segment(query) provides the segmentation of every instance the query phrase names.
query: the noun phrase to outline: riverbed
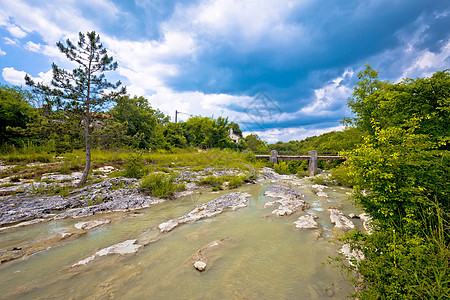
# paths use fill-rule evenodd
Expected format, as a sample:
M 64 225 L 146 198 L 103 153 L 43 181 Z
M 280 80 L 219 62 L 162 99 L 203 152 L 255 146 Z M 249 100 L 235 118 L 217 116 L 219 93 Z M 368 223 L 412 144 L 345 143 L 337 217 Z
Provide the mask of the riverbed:
M 24 227 L 10 229 L 0 233 L 0 244 L 2 249 L 50 238 L 71 230 L 76 223 L 89 220 L 106 219 L 113 222 L 94 229 L 76 239 L 67 241 L 30 256 L 0 265 L 0 299 L 200 299 L 345 299 L 353 290 L 347 279 L 341 275 L 339 268 L 333 268 L 326 262 L 329 256 L 336 257 L 341 244 L 335 242 L 335 236 L 344 233 L 333 228 L 327 208 L 343 203 L 343 214 L 360 213 L 346 199 L 349 190 L 337 187 L 325 188 L 328 197 L 318 197 L 312 190 L 309 180 L 302 180 L 299 185 L 284 184 L 305 195 L 304 200 L 310 205 L 309 209 L 282 218 L 272 214 L 273 207 L 264 208 L 264 204 L 275 199 L 262 195 L 274 183 L 267 181 L 242 186 L 235 191 L 250 193 L 248 206 L 234 211 L 228 211 L 214 217 L 182 225 L 165 234 L 161 235 L 158 229 L 159 224 L 186 214 L 198 205 L 214 199 L 231 191 L 195 193 L 175 200 L 169 200 L 135 212 L 120 212 L 98 215 L 87 218 L 54 220 Z M 110 255 L 99 257 L 89 264 L 72 268 L 73 264 L 92 255 L 101 249 L 131 239 L 148 242 L 137 253 L 122 255 Z M 193 255 L 200 249 L 213 242 L 225 238 L 223 245 L 208 253 L 208 265 L 201 273 L 193 267 Z M 320 229 L 296 229 L 293 222 L 305 214 L 316 215 Z M 361 228 L 360 220 L 352 220 L 357 227 Z M 317 238 L 317 232 L 321 232 L 322 237 Z

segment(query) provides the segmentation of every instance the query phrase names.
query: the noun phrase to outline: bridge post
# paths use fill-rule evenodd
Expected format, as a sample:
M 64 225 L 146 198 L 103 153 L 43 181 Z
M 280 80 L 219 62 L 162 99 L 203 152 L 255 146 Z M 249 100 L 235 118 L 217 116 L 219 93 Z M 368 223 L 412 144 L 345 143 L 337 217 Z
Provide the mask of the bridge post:
M 317 172 L 318 167 L 317 150 L 311 150 L 313 151 L 308 151 L 308 155 L 310 156 L 308 169 L 310 176 L 314 176 Z
M 278 151 L 276 150 L 271 150 L 270 162 L 275 164 L 278 163 Z

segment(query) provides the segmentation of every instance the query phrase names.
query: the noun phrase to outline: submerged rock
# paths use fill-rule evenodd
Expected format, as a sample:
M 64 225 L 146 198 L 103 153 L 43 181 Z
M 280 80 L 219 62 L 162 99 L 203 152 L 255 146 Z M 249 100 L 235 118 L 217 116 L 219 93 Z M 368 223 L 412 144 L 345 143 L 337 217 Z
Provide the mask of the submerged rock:
M 284 186 L 278 185 L 273 185 L 263 194 L 273 198 L 281 198 L 278 200 L 266 203 L 264 207 L 267 207 L 275 205 L 275 203 L 279 203 L 281 205 L 271 213 L 280 216 L 285 216 L 290 215 L 296 212 L 307 208 L 307 204 L 302 199 L 304 196 L 292 189 Z
M 97 257 L 114 254 L 124 255 L 125 254 L 131 254 L 136 252 L 144 245 L 136 244 L 137 240 L 126 240 L 126 241 L 111 246 L 103 249 L 97 252 L 93 255 L 84 259 L 79 261 L 71 266 L 72 268 L 75 267 L 85 265 L 89 263 L 95 259 Z
M 88 230 L 102 225 L 107 224 L 111 222 L 111 220 L 101 219 L 103 220 L 94 220 L 92 221 L 80 222 L 74 225 L 75 228 L 81 230 Z
M 301 229 L 313 229 L 318 228 L 318 223 L 315 221 L 313 216 L 311 215 L 306 215 L 298 218 L 298 220 L 294 222 L 296 228 Z
M 214 261 L 215 259 L 211 254 L 210 252 L 223 246 L 224 246 L 225 241 L 229 240 L 231 238 L 227 237 L 226 237 L 221 239 L 213 241 L 204 247 L 195 252 L 192 256 L 192 260 L 194 261 L 194 268 L 201 272 L 205 270 L 208 262 L 208 260 L 210 260 Z
M 335 224 L 335 228 L 338 228 L 344 231 L 347 231 L 351 229 L 356 228 L 355 227 L 354 223 L 344 216 L 342 212 L 336 209 L 327 209 L 330 213 L 330 219 L 331 223 Z
M 247 206 L 248 197 L 250 197 L 250 195 L 246 193 L 234 192 L 222 196 L 206 203 L 198 205 L 196 208 L 187 214 L 175 219 L 170 220 L 166 222 L 160 224 L 158 227 L 161 232 L 167 232 L 171 230 L 179 225 L 186 223 L 196 221 L 205 218 L 216 216 L 224 211 L 229 209 L 233 211 Z

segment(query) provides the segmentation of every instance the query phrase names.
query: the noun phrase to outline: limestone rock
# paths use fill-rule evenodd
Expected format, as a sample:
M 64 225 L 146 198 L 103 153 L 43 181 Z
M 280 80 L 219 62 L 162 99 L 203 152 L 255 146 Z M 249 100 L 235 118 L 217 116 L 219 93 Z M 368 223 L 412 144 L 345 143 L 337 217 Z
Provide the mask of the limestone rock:
M 373 230 L 371 225 L 372 217 L 366 213 L 363 213 L 359 215 L 359 218 L 362 220 L 364 229 L 368 232 L 367 233 L 371 234 Z
M 206 203 L 198 205 L 196 208 L 187 214 L 175 219 L 170 220 L 166 222 L 162 223 L 158 226 L 161 232 L 167 232 L 179 225 L 190 222 L 193 222 L 201 219 L 208 218 L 215 216 L 223 212 L 228 209 L 233 211 L 247 206 L 248 198 L 251 195 L 247 193 L 234 192 L 222 196 Z
M 194 264 L 194 266 L 198 271 L 203 272 L 201 271 L 205 270 L 206 266 L 206 263 L 202 261 L 197 261 Z
M 93 255 L 88 257 L 85 259 L 81 260 L 71 266 L 73 267 L 85 265 L 92 261 L 97 257 L 114 254 L 124 255 L 125 254 L 131 254 L 136 252 L 144 245 L 136 244 L 137 240 L 126 240 L 126 241 L 119 243 L 103 249 L 97 252 Z
M 341 211 L 334 209 L 327 209 L 330 213 L 330 219 L 331 223 L 335 224 L 335 228 L 338 228 L 344 231 L 347 231 L 351 229 L 355 228 L 355 224 L 345 217 Z
M 287 216 L 292 214 L 298 211 L 305 209 L 307 205 L 303 199 L 302 201 L 303 195 L 290 188 L 284 186 L 278 185 L 273 185 L 263 194 L 273 198 L 279 198 L 278 200 L 266 203 L 263 207 L 267 207 L 275 205 L 275 203 L 279 203 L 281 205 L 276 209 L 271 213 L 280 216 Z
M 339 253 L 343 255 L 349 262 L 353 267 L 355 264 L 355 262 L 359 262 L 361 260 L 365 259 L 365 257 L 363 253 L 360 250 L 356 249 L 351 249 L 350 245 L 348 244 L 344 244 L 339 251 Z
M 160 230 L 160 231 L 164 233 L 167 232 L 171 231 L 174 228 L 179 225 L 179 223 L 175 218 L 174 220 L 170 220 L 166 222 L 160 224 L 158 227 Z
M 80 222 L 74 225 L 75 228 L 81 230 L 88 230 L 102 225 L 107 224 L 111 222 L 110 220 L 102 219 L 101 220 L 97 220 L 82 222 Z
M 318 228 L 318 223 L 315 221 L 313 216 L 311 215 L 306 215 L 298 218 L 298 220 L 294 222 L 296 228 L 303 229 L 311 229 Z

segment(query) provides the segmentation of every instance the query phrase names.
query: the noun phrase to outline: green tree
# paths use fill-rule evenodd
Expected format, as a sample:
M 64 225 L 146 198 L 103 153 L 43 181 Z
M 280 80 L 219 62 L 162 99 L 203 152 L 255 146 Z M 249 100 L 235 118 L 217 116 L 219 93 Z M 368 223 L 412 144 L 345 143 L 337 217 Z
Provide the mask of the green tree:
M 352 118 L 344 118 L 344 123 L 357 126 L 366 131 L 372 132 L 371 115 L 377 112 L 378 107 L 378 103 L 374 101 L 368 101 L 368 97 L 375 93 L 377 91 L 382 88 L 383 82 L 378 79 L 379 71 L 373 69 L 367 62 L 365 65 L 365 69 L 359 72 L 357 76 L 359 80 L 353 90 L 352 97 L 348 99 L 347 105 L 351 108 L 356 117 Z
M 37 117 L 37 113 L 30 104 L 30 100 L 32 96 L 29 92 L 18 87 L 0 86 L 0 145 L 13 143 L 17 144 L 23 136 L 23 131 L 27 126 L 27 124 Z
M 448 70 L 437 72 L 430 77 L 404 80 L 396 84 L 384 83 L 378 88 L 365 96 L 364 100 L 357 106 L 351 104 L 366 135 L 361 146 L 347 153 L 349 167 L 355 186 L 355 199 L 362 208 L 373 217 L 374 231 L 372 235 L 356 234 L 351 237 L 353 244 L 365 253 L 366 259 L 358 264 L 358 271 L 363 277 L 363 281 L 357 284 L 366 287 L 357 294 L 359 299 L 442 299 L 450 297 L 450 283 L 447 279 L 450 275 L 450 256 L 448 249 L 450 242 L 449 226 L 450 222 L 450 155 L 449 151 L 450 121 L 450 74 Z
M 126 135 L 130 137 L 132 147 L 143 149 L 154 149 L 163 148 L 166 142 L 165 141 L 163 132 L 163 128 L 169 121 L 169 117 L 164 115 L 160 110 L 152 108 L 148 102 L 148 100 L 143 97 L 136 97 L 131 98 L 127 95 L 118 99 L 116 106 L 108 113 L 125 126 L 126 130 Z
M 254 152 L 257 151 L 264 151 L 268 150 L 268 149 L 265 142 L 261 140 L 257 134 L 251 134 L 247 136 L 246 135 L 245 141 L 246 139 L 247 146 L 250 150 Z
M 27 74 L 25 78 L 27 85 L 32 86 L 34 91 L 56 96 L 64 102 L 64 110 L 72 112 L 76 114 L 81 114 L 83 119 L 86 156 L 86 163 L 82 177 L 79 183 L 80 186 L 85 184 L 89 174 L 91 162 L 91 142 L 93 126 L 91 124 L 97 115 L 92 114 L 103 110 L 105 105 L 125 94 L 125 87 L 117 91 L 122 82 L 111 83 L 106 79 L 105 72 L 117 70 L 117 62 L 114 62 L 112 57 L 107 55 L 107 51 L 100 42 L 100 36 L 93 31 L 86 34 L 79 32 L 79 42 L 75 45 L 68 38 L 65 45 L 60 42 L 56 43 L 59 49 L 69 60 L 79 64 L 77 68 L 71 71 L 61 69 L 54 63 L 52 64 L 53 76 L 52 84 L 53 88 L 48 87 L 42 83 L 35 83 Z

